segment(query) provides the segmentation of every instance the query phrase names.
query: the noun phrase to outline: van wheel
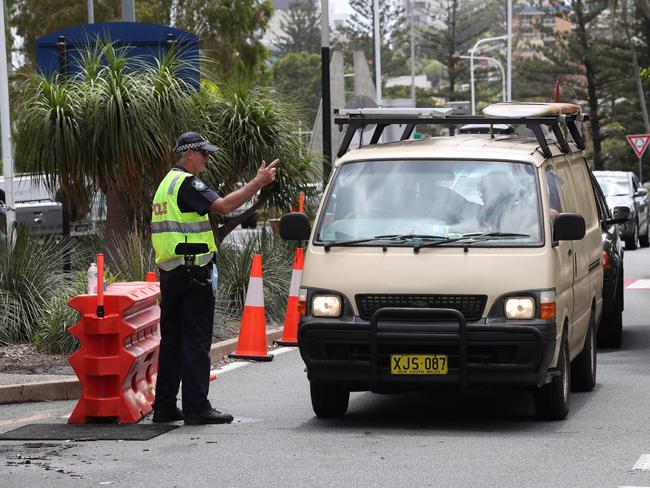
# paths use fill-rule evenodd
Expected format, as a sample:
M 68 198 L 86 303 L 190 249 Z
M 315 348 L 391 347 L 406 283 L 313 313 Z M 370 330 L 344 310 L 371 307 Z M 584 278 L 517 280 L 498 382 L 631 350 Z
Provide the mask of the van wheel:
M 536 389 L 534 393 L 534 401 L 536 414 L 538 418 L 545 420 L 563 420 L 568 414 L 569 410 L 571 369 L 567 342 L 566 336 L 563 336 L 558 360 L 557 368 L 559 375 L 553 377 L 550 383 L 548 383 Z
M 595 324 L 594 314 L 592 312 L 590 319 L 583 349 L 579 355 L 574 359 L 571 370 L 571 383 L 573 391 L 591 391 L 594 387 L 596 383 L 597 363 L 597 354 L 595 336 L 594 332 Z
M 639 238 L 639 234 L 638 223 L 635 223 L 633 234 L 628 238 L 625 239 L 625 245 L 626 249 L 632 250 L 636 250 L 640 245 Z
M 623 308 L 623 274 L 622 271 L 618 281 L 616 297 L 616 302 L 610 311 L 601 319 L 601 323 L 598 332 L 598 345 L 603 347 L 618 348 L 622 345 L 622 336 L 623 320 L 622 316 Z
M 326 383 L 318 383 L 310 382 L 310 391 L 313 410 L 317 417 L 322 418 L 327 418 L 342 417 L 347 411 L 349 400 L 349 391 L 345 390 L 338 385 Z

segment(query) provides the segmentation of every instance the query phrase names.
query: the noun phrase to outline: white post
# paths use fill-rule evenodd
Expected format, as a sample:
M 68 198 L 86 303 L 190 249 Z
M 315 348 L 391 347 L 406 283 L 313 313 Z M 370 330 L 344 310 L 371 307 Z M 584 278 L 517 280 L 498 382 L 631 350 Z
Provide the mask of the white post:
M 415 75 L 415 41 L 414 18 L 414 0 L 410 0 L 408 3 L 410 10 L 410 27 L 411 43 L 410 47 L 411 53 L 411 97 L 413 104 L 414 109 L 417 105 L 416 102 Z
M 4 11 L 4 0 L 0 6 L 0 27 L 2 30 L 0 37 L 0 131 L 2 142 L 2 153 L 3 171 L 5 184 L 4 188 L 6 209 L 6 222 L 7 238 L 11 239 L 13 235 L 13 227 L 15 220 L 15 205 L 13 179 L 14 175 L 13 168 L 13 153 L 11 139 L 11 128 L 8 81 L 8 69 L 6 45 L 6 37 Z
M 374 24 L 375 52 L 375 73 L 376 95 L 376 102 L 378 106 L 382 106 L 381 68 L 381 56 L 380 49 L 381 45 L 379 19 L 380 14 L 379 7 L 379 0 L 373 0 Z
M 474 70 L 474 54 L 476 47 L 478 43 L 476 43 L 470 51 L 470 77 L 471 99 L 471 114 L 475 116 L 475 93 Z
M 135 0 L 122 0 L 121 2 L 122 20 L 126 22 L 136 22 L 135 15 L 135 6 L 134 4 Z
M 507 100 L 509 103 L 512 99 L 512 0 L 508 0 L 507 7 L 507 84 L 506 82 L 507 90 Z
M 87 2 L 88 8 L 87 6 L 88 14 L 88 23 L 90 24 L 94 23 L 94 1 L 92 0 L 88 0 Z

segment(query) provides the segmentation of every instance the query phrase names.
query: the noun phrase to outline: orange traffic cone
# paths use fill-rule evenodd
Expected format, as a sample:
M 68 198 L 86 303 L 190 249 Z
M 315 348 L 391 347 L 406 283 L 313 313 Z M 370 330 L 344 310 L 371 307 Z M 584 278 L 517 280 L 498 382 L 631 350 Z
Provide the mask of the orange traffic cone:
M 156 272 L 147 272 L 145 281 L 148 282 L 157 282 Z
M 229 354 L 229 358 L 254 360 L 263 361 L 272 361 L 273 355 L 267 354 L 266 343 L 266 327 L 263 288 L 262 269 L 262 258 L 260 254 L 255 254 L 253 259 L 243 315 L 237 347 L 234 354 Z
M 297 335 L 297 331 L 299 318 L 298 305 L 298 292 L 301 280 L 304 263 L 304 251 L 302 247 L 296 248 L 287 306 L 286 310 L 283 334 L 282 338 L 275 343 L 285 346 L 298 346 Z

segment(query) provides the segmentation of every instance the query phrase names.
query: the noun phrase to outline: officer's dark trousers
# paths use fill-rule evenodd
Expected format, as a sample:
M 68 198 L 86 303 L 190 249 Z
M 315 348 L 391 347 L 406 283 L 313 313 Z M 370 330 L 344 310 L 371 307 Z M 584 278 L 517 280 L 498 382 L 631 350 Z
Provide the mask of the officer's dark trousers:
M 154 410 L 171 411 L 176 407 L 176 397 L 182 380 L 182 408 L 185 415 L 200 415 L 211 409 L 211 405 L 208 399 L 210 360 L 209 352 L 212 340 L 213 317 L 215 304 L 210 279 L 211 263 L 206 266 L 195 268 L 190 274 L 183 265 L 171 271 L 160 271 L 161 300 L 161 317 L 160 324 L 161 338 Z

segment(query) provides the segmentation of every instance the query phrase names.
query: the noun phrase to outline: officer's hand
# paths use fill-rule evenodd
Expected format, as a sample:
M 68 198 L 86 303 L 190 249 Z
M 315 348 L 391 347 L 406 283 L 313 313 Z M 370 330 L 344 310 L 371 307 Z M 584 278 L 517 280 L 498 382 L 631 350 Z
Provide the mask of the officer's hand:
M 277 169 L 276 167 L 279 162 L 279 159 L 277 159 L 267 166 L 265 161 L 263 160 L 261 165 L 257 172 L 256 178 L 263 187 L 275 181 L 277 173 Z

